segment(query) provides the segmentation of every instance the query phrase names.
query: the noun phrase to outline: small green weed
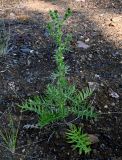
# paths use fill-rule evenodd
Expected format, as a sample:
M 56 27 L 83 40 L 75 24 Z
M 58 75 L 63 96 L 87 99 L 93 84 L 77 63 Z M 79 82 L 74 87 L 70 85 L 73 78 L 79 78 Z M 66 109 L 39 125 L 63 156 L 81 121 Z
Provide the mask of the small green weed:
M 18 126 L 16 129 L 12 115 L 9 113 L 8 118 L 8 122 L 7 126 L 4 127 L 0 126 L 0 136 L 2 140 L 2 145 L 12 152 L 13 153 L 15 153 L 16 146 L 18 133 L 18 128 L 19 130 Z
M 79 150 L 79 154 L 82 154 L 84 152 L 86 154 L 90 153 L 91 149 L 90 147 L 91 143 L 89 138 L 87 134 L 83 133 L 82 129 L 81 128 L 77 128 L 76 126 L 72 124 L 66 133 L 67 138 L 68 142 L 69 143 L 73 144 L 72 146 L 73 150 L 77 149 Z

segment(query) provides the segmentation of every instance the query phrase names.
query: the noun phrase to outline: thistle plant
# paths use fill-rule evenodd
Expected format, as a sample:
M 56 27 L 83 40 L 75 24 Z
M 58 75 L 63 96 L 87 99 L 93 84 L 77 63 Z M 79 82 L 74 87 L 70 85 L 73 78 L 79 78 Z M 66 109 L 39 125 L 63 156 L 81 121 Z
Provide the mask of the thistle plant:
M 74 84 L 69 84 L 67 79 L 66 77 L 68 73 L 68 68 L 69 68 L 64 61 L 64 53 L 68 51 L 70 47 L 71 35 L 69 34 L 65 35 L 65 38 L 63 32 L 63 27 L 66 20 L 70 17 L 72 12 L 69 8 L 65 13 L 64 17 L 61 18 L 58 12 L 56 11 L 50 11 L 50 14 L 51 20 L 48 24 L 48 28 L 49 32 L 56 44 L 56 50 L 54 56 L 54 58 L 56 62 L 57 67 L 55 71 L 52 75 L 54 83 L 48 84 L 43 97 L 38 97 L 38 96 L 28 100 L 19 106 L 20 107 L 24 110 L 28 110 L 36 113 L 39 117 L 39 121 L 38 123 L 41 128 L 51 123 L 55 122 L 59 120 L 63 120 L 63 119 L 71 114 L 73 114 L 78 117 L 85 118 L 92 118 L 96 117 L 96 115 L 93 109 L 88 103 L 87 98 L 92 95 L 92 91 L 88 88 L 84 90 L 80 91 L 78 90 Z
M 70 17 L 72 13 L 70 9 L 67 9 L 67 10 L 63 18 L 62 19 L 57 11 L 50 11 L 50 14 L 51 20 L 48 24 L 48 28 L 49 32 L 53 39 L 56 44 L 56 52 L 54 57 L 57 65 L 57 69 L 56 70 L 53 74 L 53 78 L 56 79 L 57 79 L 57 84 L 59 87 L 60 88 L 64 86 L 66 87 L 67 83 L 66 76 L 69 67 L 65 64 L 64 59 L 64 53 L 69 50 L 70 46 L 70 41 L 71 43 L 72 38 L 71 34 L 70 34 L 65 35 L 65 38 L 62 30 L 65 22 L 69 17 Z
M 84 133 L 83 132 L 81 128 L 80 127 L 78 128 L 74 125 L 72 124 L 66 133 L 68 143 L 74 144 L 72 146 L 73 150 L 77 149 L 79 150 L 79 154 L 82 154 L 84 152 L 86 154 L 90 153 L 91 149 L 90 147 L 91 143 L 91 142 L 88 135 Z

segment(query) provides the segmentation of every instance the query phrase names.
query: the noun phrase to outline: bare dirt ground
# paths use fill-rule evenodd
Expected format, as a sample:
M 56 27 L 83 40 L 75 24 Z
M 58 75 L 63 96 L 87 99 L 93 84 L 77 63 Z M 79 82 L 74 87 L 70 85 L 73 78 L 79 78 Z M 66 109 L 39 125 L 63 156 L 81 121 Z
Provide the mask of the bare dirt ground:
M 73 34 L 73 39 L 71 45 L 71 51 L 65 55 L 65 61 L 69 64 L 71 69 L 68 78 L 71 83 L 75 82 L 79 88 L 83 88 L 84 86 L 88 86 L 94 89 L 94 96 L 92 102 L 95 107 L 96 111 L 100 113 L 97 121 L 90 121 L 88 122 L 80 121 L 84 126 L 86 132 L 97 135 L 99 139 L 99 143 L 93 145 L 91 154 L 86 156 L 84 155 L 79 155 L 77 151 L 72 151 L 71 146 L 66 143 L 64 135 L 65 125 L 61 126 L 58 123 L 48 127 L 43 130 L 35 129 L 24 129 L 23 125 L 36 123 L 36 117 L 32 114 L 23 114 L 21 122 L 18 141 L 17 145 L 16 154 L 13 155 L 2 147 L 0 149 L 1 154 L 0 158 L 4 160 L 14 159 L 17 160 L 29 160 L 33 159 L 38 160 L 64 160 L 99 159 L 103 160 L 105 159 L 118 160 L 122 158 L 122 106 L 122 0 L 54 0 L 50 1 L 32 0 L 11 0 L 13 1 L 2 0 L 0 7 L 0 28 L 1 26 L 1 20 L 4 19 L 6 28 L 10 30 L 10 38 L 8 48 L 8 53 L 0 56 L 0 106 L 1 124 L 7 109 L 13 107 L 12 112 L 16 121 L 18 121 L 19 113 L 15 106 L 27 98 L 44 92 L 45 85 L 51 81 L 50 76 L 55 67 L 53 56 L 55 47 L 46 29 L 46 24 L 49 20 L 48 10 L 58 10 L 62 15 L 69 6 L 72 10 L 73 14 L 64 27 L 64 33 L 69 32 Z

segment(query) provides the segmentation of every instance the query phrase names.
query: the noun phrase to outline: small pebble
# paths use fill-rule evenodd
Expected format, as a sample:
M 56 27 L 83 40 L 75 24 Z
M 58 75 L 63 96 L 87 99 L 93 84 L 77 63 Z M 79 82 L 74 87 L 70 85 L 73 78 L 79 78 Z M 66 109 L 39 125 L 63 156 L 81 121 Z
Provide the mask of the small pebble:
M 114 101 L 112 104 L 111 102 L 111 106 L 115 106 L 115 105 Z
M 85 42 L 89 42 L 90 40 L 88 37 L 85 41 Z
M 104 87 L 104 84 L 103 83 L 99 84 L 103 87 Z
M 25 147 L 22 151 L 23 154 L 25 151 Z
M 108 107 L 108 105 L 106 105 L 103 107 L 107 109 Z
M 98 90 L 99 88 L 99 84 L 96 82 L 88 82 L 89 88 L 93 90 L 94 92 L 94 90 Z
M 100 78 L 100 75 L 96 74 L 95 73 L 95 78 Z
M 89 54 L 89 57 L 92 58 L 92 54 Z
M 35 50 L 30 50 L 30 53 L 33 53 L 34 51 Z
M 84 49 L 88 49 L 90 46 L 82 41 L 77 41 L 77 47 L 80 48 Z
M 112 91 L 108 94 L 113 98 L 118 99 L 119 97 L 119 96 L 116 92 Z

